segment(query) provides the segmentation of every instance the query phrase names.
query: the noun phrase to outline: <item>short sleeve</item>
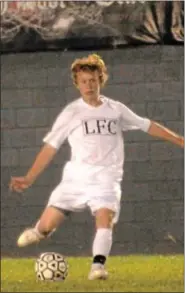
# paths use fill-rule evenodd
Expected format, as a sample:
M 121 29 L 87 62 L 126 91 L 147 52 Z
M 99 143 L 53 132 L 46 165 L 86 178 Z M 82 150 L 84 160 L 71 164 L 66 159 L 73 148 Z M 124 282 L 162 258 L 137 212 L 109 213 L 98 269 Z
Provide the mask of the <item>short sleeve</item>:
M 141 130 L 145 132 L 147 132 L 149 128 L 151 123 L 150 119 L 139 116 L 126 106 L 124 104 L 120 103 L 119 108 L 121 111 L 121 126 L 123 131 L 140 129 Z
M 67 137 L 68 136 L 69 126 L 70 122 L 72 117 L 73 111 L 67 107 L 59 114 L 54 123 L 51 129 L 46 135 L 43 139 L 43 143 L 47 143 L 57 149 L 59 149 Z

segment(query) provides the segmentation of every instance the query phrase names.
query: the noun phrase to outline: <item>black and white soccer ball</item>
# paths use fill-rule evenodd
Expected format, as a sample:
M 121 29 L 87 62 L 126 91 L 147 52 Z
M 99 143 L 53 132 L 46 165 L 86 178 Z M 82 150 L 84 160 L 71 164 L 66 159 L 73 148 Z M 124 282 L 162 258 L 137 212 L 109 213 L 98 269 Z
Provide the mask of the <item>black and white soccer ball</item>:
M 58 253 L 52 252 L 47 252 L 40 254 L 40 255 L 37 259 L 35 265 L 35 269 L 36 275 L 38 280 L 45 281 L 64 281 L 66 278 L 68 274 L 68 264 L 64 256 Z

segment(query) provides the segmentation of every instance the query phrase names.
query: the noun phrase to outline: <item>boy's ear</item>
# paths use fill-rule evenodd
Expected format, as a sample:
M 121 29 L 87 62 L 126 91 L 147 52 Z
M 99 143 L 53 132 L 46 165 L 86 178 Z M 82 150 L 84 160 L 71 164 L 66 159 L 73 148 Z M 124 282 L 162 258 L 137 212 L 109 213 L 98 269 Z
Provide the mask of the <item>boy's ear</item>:
M 78 87 L 78 86 L 73 80 L 73 84 L 77 89 Z

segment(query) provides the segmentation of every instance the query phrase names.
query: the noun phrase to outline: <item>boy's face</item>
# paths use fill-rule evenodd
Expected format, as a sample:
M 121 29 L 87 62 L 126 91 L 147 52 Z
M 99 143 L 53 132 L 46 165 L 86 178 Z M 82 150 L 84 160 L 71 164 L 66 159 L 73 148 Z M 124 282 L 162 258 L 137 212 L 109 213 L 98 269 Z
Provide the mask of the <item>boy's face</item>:
M 77 81 L 77 87 L 79 90 L 82 96 L 86 101 L 91 100 L 97 100 L 99 96 L 100 90 L 100 84 L 99 75 L 98 71 L 93 71 L 95 72 L 89 71 L 79 71 L 77 74 L 77 78 L 76 83 Z

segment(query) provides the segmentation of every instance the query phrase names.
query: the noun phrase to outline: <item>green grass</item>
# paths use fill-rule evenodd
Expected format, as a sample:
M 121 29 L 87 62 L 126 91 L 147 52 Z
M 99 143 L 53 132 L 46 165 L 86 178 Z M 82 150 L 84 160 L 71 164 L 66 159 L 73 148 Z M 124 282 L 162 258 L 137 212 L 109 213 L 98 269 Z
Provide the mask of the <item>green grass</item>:
M 105 281 L 88 281 L 87 278 L 91 262 L 91 258 L 68 258 L 69 268 L 69 274 L 66 280 L 62 282 L 38 282 L 35 277 L 34 268 L 34 259 L 1 259 L 1 292 L 138 292 L 184 292 L 184 288 L 183 283 L 184 275 L 183 271 L 184 259 L 183 255 L 159 256 L 141 256 L 128 256 L 110 257 L 107 264 L 107 268 L 109 272 L 109 279 Z

